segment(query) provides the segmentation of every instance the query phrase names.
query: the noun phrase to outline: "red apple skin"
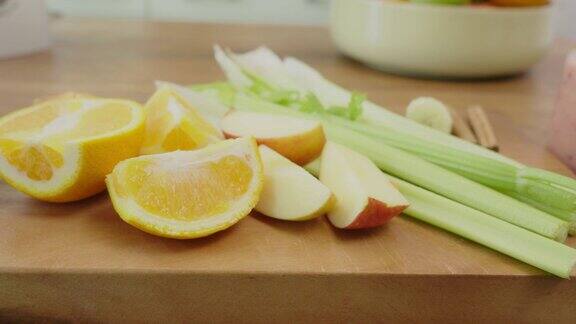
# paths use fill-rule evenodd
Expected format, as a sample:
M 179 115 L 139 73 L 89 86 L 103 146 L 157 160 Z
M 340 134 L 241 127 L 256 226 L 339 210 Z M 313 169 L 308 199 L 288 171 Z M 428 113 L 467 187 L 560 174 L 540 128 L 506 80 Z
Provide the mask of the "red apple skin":
M 368 203 L 363 211 L 357 216 L 353 222 L 346 227 L 346 229 L 360 229 L 376 227 L 380 226 L 386 223 L 391 219 L 396 216 L 402 213 L 408 206 L 404 205 L 395 206 L 391 207 L 380 201 L 373 198 L 369 198 Z

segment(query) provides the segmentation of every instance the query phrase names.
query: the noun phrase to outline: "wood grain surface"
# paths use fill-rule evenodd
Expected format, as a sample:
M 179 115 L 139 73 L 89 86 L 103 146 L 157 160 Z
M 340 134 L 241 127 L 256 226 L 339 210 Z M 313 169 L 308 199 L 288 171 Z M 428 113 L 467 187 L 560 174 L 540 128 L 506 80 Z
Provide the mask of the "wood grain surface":
M 274 319 L 327 322 L 395 319 L 403 322 L 434 319 L 455 322 L 471 311 L 484 320 L 505 321 L 515 315 L 529 322 L 533 319 L 565 321 L 576 319 L 576 315 L 568 311 L 576 297 L 576 284 L 549 277 L 537 269 L 443 231 L 406 217 L 399 217 L 383 228 L 354 232 L 334 229 L 323 219 L 302 223 L 286 223 L 254 214 L 227 231 L 203 239 L 180 241 L 154 237 L 123 223 L 113 210 L 106 192 L 78 203 L 52 204 L 34 201 L 0 182 L 0 318 L 14 319 L 45 315 L 53 319 L 89 319 L 101 321 L 119 321 L 114 312 L 131 321 L 164 319 L 171 310 L 183 311 L 176 320 L 187 320 L 198 308 L 182 309 L 169 298 L 184 298 L 184 302 L 207 302 L 217 321 L 249 319 L 259 323 Z M 241 52 L 265 44 L 282 55 L 296 56 L 316 67 L 329 78 L 346 87 L 366 93 L 371 100 L 402 113 L 409 100 L 419 96 L 434 96 L 462 112 L 470 105 L 479 104 L 484 108 L 494 126 L 502 153 L 530 165 L 568 174 L 567 169 L 545 150 L 548 122 L 560 80 L 564 55 L 576 43 L 559 40 L 549 55 L 529 73 L 517 77 L 488 81 L 448 82 L 412 79 L 380 73 L 340 56 L 332 45 L 326 29 L 308 27 L 188 24 L 65 19 L 52 22 L 54 45 L 50 51 L 0 62 L 0 114 L 29 105 L 36 98 L 73 90 L 104 96 L 129 98 L 144 102 L 153 91 L 153 80 L 166 80 L 185 84 L 214 81 L 224 78 L 212 58 L 212 45 L 218 43 Z M 220 310 L 213 299 L 236 296 L 244 301 L 234 307 Z M 295 314 L 274 306 L 288 290 Z M 252 298 L 233 289 L 237 287 L 254 293 L 267 292 L 271 298 Z M 455 309 L 438 309 L 443 303 L 462 303 Z M 139 295 L 155 292 L 167 298 L 145 298 Z M 537 304 L 549 306 L 550 312 L 529 308 Z M 201 292 L 201 296 L 189 296 L 177 289 L 190 289 L 190 294 Z M 239 309 L 243 309 L 245 317 L 232 317 Z M 48 302 L 55 298 L 65 298 L 62 304 Z M 215 282 L 213 292 L 205 282 Z M 315 297 L 328 300 L 314 304 Z M 502 307 L 503 300 L 515 307 Z M 576 240 L 570 238 L 568 244 L 576 246 Z

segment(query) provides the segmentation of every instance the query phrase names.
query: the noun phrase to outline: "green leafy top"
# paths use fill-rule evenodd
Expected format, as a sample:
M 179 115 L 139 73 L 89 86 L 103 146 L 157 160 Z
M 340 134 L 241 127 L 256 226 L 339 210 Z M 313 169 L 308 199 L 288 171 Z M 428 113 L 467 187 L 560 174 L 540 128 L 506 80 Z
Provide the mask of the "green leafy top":
M 317 96 L 310 92 L 303 96 L 299 92 L 291 90 L 278 89 L 254 75 L 247 73 L 246 75 L 252 80 L 252 84 L 246 92 L 260 99 L 287 107 L 294 107 L 303 112 L 310 113 L 325 114 L 325 113 L 337 116 L 354 121 L 358 119 L 362 114 L 362 106 L 367 96 L 357 92 L 352 92 L 348 106 L 335 106 L 325 107 L 318 98 Z M 190 88 L 201 91 L 215 91 L 222 103 L 229 106 L 233 106 L 234 98 L 236 90 L 232 85 L 226 82 L 218 82 L 206 84 L 194 85 Z
M 325 108 L 316 96 L 312 93 L 308 93 L 304 99 L 300 102 L 299 110 L 305 112 L 322 113 L 326 113 L 334 115 L 354 121 L 359 118 L 362 114 L 362 105 L 366 97 L 362 94 L 355 92 L 353 92 L 351 96 L 347 107 L 339 106 L 332 106 Z
M 203 84 L 199 84 L 188 86 L 193 90 L 204 92 L 214 92 L 217 97 L 221 103 L 227 106 L 232 106 L 235 98 L 236 92 L 235 88 L 228 82 L 212 82 L 214 83 Z
M 299 93 L 296 91 L 281 89 L 279 89 L 271 85 L 259 77 L 246 71 L 243 71 L 248 78 L 252 81 L 252 85 L 246 91 L 266 101 L 282 105 L 286 105 L 288 106 L 292 105 L 299 100 Z
M 322 113 L 326 110 L 325 109 L 319 100 L 314 94 L 310 93 L 308 93 L 300 103 L 299 108 L 300 111 L 310 113 Z

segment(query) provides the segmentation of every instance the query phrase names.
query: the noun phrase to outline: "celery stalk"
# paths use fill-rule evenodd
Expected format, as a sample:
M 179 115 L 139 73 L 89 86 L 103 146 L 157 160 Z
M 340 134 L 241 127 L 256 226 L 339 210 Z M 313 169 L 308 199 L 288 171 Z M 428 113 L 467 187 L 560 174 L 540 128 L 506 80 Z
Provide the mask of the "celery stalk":
M 556 208 L 552 206 L 540 203 L 540 202 L 532 200 L 524 196 L 514 192 L 502 192 L 522 202 L 547 213 L 569 223 L 569 235 L 576 235 L 576 212 L 568 210 Z
M 563 278 L 568 278 L 573 267 L 576 262 L 576 250 L 496 218 L 484 213 L 451 200 L 397 178 L 389 176 L 396 187 L 406 198 L 410 203 L 404 214 L 463 237 L 480 244 Z M 315 176 L 319 175 L 319 158 L 305 166 L 306 170 Z
M 506 195 L 514 198 L 539 210 L 556 217 L 569 224 L 569 235 L 576 235 L 576 212 L 565 210 L 560 209 L 549 206 L 527 198 L 526 197 L 514 192 L 501 192 Z M 319 176 L 320 159 L 316 159 L 303 167 L 308 171 L 308 172 L 317 177 Z
M 537 202 L 576 212 L 576 193 L 568 189 L 562 189 L 548 182 L 543 182 L 537 177 L 543 175 L 554 177 L 557 183 L 563 181 L 568 183 L 573 181 L 566 181 L 563 176 L 557 175 L 547 171 L 524 167 L 520 169 L 508 164 L 481 156 L 475 156 L 463 151 L 452 151 L 447 147 L 439 144 L 435 145 L 408 134 L 401 134 L 390 129 L 382 128 L 377 129 L 373 126 L 360 124 L 335 116 L 326 115 L 322 117 L 349 129 L 353 129 L 359 132 L 379 140 L 384 143 L 406 151 L 468 178 L 497 190 L 515 192 Z
M 506 194 L 519 200 L 520 201 L 530 205 L 547 213 L 563 220 L 567 222 L 571 223 L 576 221 L 576 213 L 571 211 L 555 208 L 548 205 L 544 205 L 537 202 L 529 199 L 524 196 L 511 192 L 507 192 L 509 193 L 503 192 Z
M 379 143 L 366 136 L 347 129 L 324 123 L 323 125 L 329 139 L 349 147 L 367 156 L 384 171 L 416 184 L 451 199 L 511 223 L 547 237 L 560 241 L 565 241 L 568 230 L 567 223 L 505 195 L 409 154 L 405 152 Z
M 573 267 L 576 262 L 576 250 L 538 235 L 446 198 L 397 178 L 389 176 L 396 187 L 406 198 L 410 202 L 410 206 L 405 210 L 404 214 L 463 237 L 480 244 L 563 278 L 568 278 Z M 305 166 L 306 170 L 315 176 L 319 175 L 319 158 Z
M 349 147 L 367 156 L 380 168 L 387 173 L 394 175 L 464 204 L 547 237 L 561 241 L 565 240 L 569 227 L 567 223 L 498 192 L 449 171 L 408 153 L 382 143 L 366 135 L 333 122 L 332 118 L 324 118 L 325 115 L 304 113 L 279 106 L 242 94 L 237 94 L 235 105 L 235 109 L 270 113 L 283 114 L 303 118 L 321 120 L 328 139 Z
M 563 278 L 569 278 L 572 269 L 576 262 L 576 250 L 554 241 L 545 238 L 474 209 L 463 205 L 431 192 L 413 185 L 397 178 L 390 179 L 411 204 L 403 213 L 412 217 L 461 236 L 553 274 Z

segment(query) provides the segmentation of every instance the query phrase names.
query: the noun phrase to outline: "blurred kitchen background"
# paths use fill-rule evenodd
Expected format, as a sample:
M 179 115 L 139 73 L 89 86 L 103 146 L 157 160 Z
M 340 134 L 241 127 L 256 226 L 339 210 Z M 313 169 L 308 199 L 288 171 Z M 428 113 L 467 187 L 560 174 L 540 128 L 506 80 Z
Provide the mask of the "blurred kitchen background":
M 227 22 L 314 25 L 322 25 L 327 23 L 329 0 L 46 0 L 51 14 L 65 16 L 125 18 L 167 21 Z M 576 0 L 554 0 L 557 4 L 554 21 L 558 37 L 565 37 L 576 38 Z

